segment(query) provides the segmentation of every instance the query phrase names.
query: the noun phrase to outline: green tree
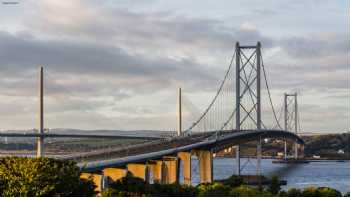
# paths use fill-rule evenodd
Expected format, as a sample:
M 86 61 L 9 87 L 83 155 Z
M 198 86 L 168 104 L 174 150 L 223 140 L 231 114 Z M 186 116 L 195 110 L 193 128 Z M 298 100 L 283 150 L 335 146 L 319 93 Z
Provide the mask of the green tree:
M 311 187 L 304 189 L 302 192 L 302 197 L 319 197 L 321 196 L 320 192 L 317 188 L 313 187 Z
M 72 196 L 75 194 L 81 194 L 78 196 L 90 196 L 94 195 L 94 187 L 92 181 L 84 180 L 80 180 L 80 169 L 77 167 L 75 162 L 69 161 L 64 161 L 46 158 L 27 158 L 9 157 L 0 159 L 0 181 L 2 184 L 1 188 L 2 192 L 0 196 L 6 197 L 11 196 L 17 196 L 22 197 L 30 196 L 34 197 L 45 196 Z
M 323 188 L 319 188 L 320 193 L 321 195 L 319 196 L 324 197 L 342 197 L 342 194 L 338 191 L 334 189 L 326 187 L 321 187 Z
M 233 197 L 253 197 L 262 196 L 262 192 L 261 192 L 257 189 L 247 186 L 243 186 L 245 185 L 238 187 L 233 189 L 230 193 L 230 196 Z
M 196 197 L 197 195 L 197 190 L 195 187 L 177 184 L 154 184 L 151 186 L 151 190 L 150 194 L 155 197 L 179 197 L 177 196 L 186 197 Z
M 231 189 L 229 186 L 226 186 L 222 184 L 218 183 L 215 183 L 211 184 L 203 184 L 199 186 L 198 185 L 199 194 L 198 192 L 198 197 L 225 197 L 229 196 Z
M 299 197 L 303 194 L 302 193 L 299 189 L 293 188 L 291 189 L 289 189 L 287 193 L 287 196 L 290 197 Z
M 278 194 L 278 193 L 281 189 L 280 181 L 278 177 L 277 176 L 273 176 L 271 179 L 271 181 L 268 188 L 268 191 L 272 193 L 273 194 Z
M 241 186 L 241 185 L 245 184 L 242 177 L 234 175 L 228 178 L 228 179 L 224 181 L 224 185 L 226 185 L 232 187 L 232 188 Z
M 111 184 L 110 187 L 118 191 L 124 191 L 128 193 L 135 193 L 139 195 L 146 194 L 148 194 L 150 191 L 150 184 L 146 183 L 143 179 L 136 177 L 134 177 L 131 173 L 127 173 L 127 175 L 120 180 L 117 181 Z

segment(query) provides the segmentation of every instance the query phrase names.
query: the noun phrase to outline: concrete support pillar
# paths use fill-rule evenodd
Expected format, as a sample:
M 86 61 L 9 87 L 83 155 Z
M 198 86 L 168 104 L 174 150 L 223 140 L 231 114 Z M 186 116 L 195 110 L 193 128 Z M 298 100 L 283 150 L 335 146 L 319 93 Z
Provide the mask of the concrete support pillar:
M 104 170 L 103 168 L 103 173 L 105 177 L 107 177 L 114 182 L 119 180 L 126 176 L 127 172 L 127 170 L 122 168 L 105 168 Z
M 186 185 L 191 185 L 191 153 L 189 152 L 179 152 L 178 154 L 178 158 L 179 158 L 182 164 L 183 168 L 183 175 L 184 181 L 182 182 Z
M 284 160 L 287 160 L 287 142 L 288 141 L 284 140 Z
M 213 181 L 213 162 L 212 151 L 206 150 L 194 150 L 194 154 L 198 157 L 199 163 L 200 179 L 200 183 L 212 183 Z
M 299 158 L 298 153 L 298 144 L 296 141 L 294 144 L 294 158 L 297 159 Z
M 158 183 L 158 184 L 162 183 L 162 175 L 163 161 L 159 160 L 155 161 L 151 161 L 149 165 L 150 166 L 150 170 L 152 173 L 153 179 L 153 183 Z
M 236 147 L 235 145 L 236 154 L 235 152 L 236 158 L 236 164 L 237 166 L 236 171 L 236 175 L 239 176 L 241 175 L 241 171 L 240 158 L 240 147 L 238 144 Z
M 177 157 L 165 157 L 163 158 L 162 173 L 162 183 L 165 184 L 170 184 L 177 183 L 178 181 L 178 161 Z
M 257 166 L 256 172 L 259 177 L 261 174 L 261 167 L 262 151 L 262 146 L 261 137 L 260 137 L 257 144 L 257 164 L 256 168 Z
M 146 164 L 142 164 L 130 163 L 131 164 L 127 164 L 127 168 L 128 172 L 129 172 L 135 177 L 141 178 L 142 179 L 147 182 L 149 182 L 149 170 L 147 165 Z
M 101 193 L 103 189 L 103 175 L 99 174 L 91 173 L 81 173 L 80 178 L 83 179 L 92 179 L 92 180 L 97 187 L 96 186 L 95 191 Z
M 299 152 L 299 156 L 300 158 L 304 158 L 304 145 L 300 145 L 299 148 L 300 146 Z

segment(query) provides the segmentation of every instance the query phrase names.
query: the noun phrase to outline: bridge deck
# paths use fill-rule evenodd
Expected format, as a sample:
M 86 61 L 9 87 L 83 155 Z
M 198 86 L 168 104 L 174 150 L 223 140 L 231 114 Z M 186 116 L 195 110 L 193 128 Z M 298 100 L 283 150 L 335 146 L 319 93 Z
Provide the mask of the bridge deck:
M 188 145 L 196 143 L 202 141 L 206 139 L 214 133 L 204 133 L 185 137 L 181 137 L 169 139 L 163 139 L 145 143 L 127 147 L 123 147 L 114 149 L 102 150 L 83 154 L 73 155 L 65 158 L 77 161 L 77 162 L 82 161 L 94 161 L 102 159 L 107 157 L 110 158 L 119 158 L 132 156 L 137 155 L 150 153 L 165 150 Z
M 120 149 L 106 153 L 92 153 L 83 157 L 70 158 L 79 162 L 78 165 L 83 168 L 84 171 L 93 171 L 105 168 L 105 167 L 122 166 L 132 162 L 143 162 L 154 159 L 159 159 L 165 156 L 173 155 L 182 151 L 189 151 L 195 149 L 210 149 L 217 151 L 226 147 L 262 138 L 286 138 L 296 140 L 298 143 L 303 144 L 303 140 L 293 133 L 280 130 L 252 130 L 250 131 L 242 131 L 238 132 L 234 131 L 228 132 L 223 132 L 218 136 L 216 138 L 213 132 L 194 135 L 186 137 L 176 138 L 169 140 L 162 140 L 143 144 L 138 146 Z

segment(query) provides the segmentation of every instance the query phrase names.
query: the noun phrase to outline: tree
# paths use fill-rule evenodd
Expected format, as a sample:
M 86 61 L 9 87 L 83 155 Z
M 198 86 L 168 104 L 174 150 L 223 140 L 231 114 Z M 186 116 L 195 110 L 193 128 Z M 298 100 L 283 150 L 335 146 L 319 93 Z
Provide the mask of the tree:
M 47 158 L 28 158 L 8 157 L 0 159 L 0 182 L 2 183 L 1 188 L 2 191 L 1 196 L 34 196 L 32 197 L 41 196 L 72 196 L 75 194 L 79 194 L 79 196 L 94 196 L 94 186 L 91 180 L 80 180 L 80 170 L 73 161 L 65 161 Z
M 303 194 L 302 193 L 299 189 L 293 188 L 291 189 L 289 189 L 287 193 L 287 196 L 290 197 L 299 197 Z
M 273 194 L 278 194 L 278 193 L 281 189 L 281 187 L 279 179 L 277 176 L 273 176 L 271 179 L 271 181 L 268 188 L 268 191 L 272 193 Z
M 338 191 L 334 189 L 326 187 L 321 187 L 323 188 L 319 188 L 320 193 L 321 195 L 319 196 L 324 197 L 342 197 L 342 194 Z
M 198 197 L 225 197 L 229 196 L 231 189 L 229 186 L 226 186 L 219 183 L 214 183 L 212 184 L 203 184 L 198 187 L 199 190 Z
M 239 176 L 234 175 L 230 177 L 225 181 L 224 180 L 224 185 L 227 185 L 233 188 L 234 187 L 238 187 L 244 184 L 243 178 Z

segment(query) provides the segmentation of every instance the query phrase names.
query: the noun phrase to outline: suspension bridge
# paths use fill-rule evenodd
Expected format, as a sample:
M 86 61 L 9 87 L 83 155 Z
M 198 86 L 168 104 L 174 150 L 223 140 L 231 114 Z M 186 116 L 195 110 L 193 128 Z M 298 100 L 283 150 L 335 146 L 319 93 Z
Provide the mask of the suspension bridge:
M 285 94 L 284 103 L 280 110 L 276 111 L 272 99 L 265 66 L 263 60 L 261 45 L 259 41 L 257 45 L 245 46 L 236 43 L 230 63 L 215 95 L 209 104 L 201 114 L 195 109 L 195 115 L 191 117 L 192 112 L 184 110 L 186 106 L 193 109 L 193 105 L 187 97 L 183 95 L 181 87 L 178 92 L 177 117 L 178 128 L 176 137 L 165 137 L 141 135 L 100 135 L 48 134 L 44 132 L 43 94 L 43 68 L 40 72 L 40 121 L 38 133 L 25 134 L 17 133 L 8 134 L 0 133 L 1 137 L 37 137 L 37 157 L 45 156 L 45 138 L 115 138 L 120 139 L 135 138 L 151 140 L 144 143 L 131 146 L 118 147 L 80 154 L 75 154 L 64 157 L 63 159 L 75 160 L 84 172 L 81 176 L 92 176 L 101 190 L 102 188 L 101 182 L 107 178 L 115 181 L 125 176 L 128 172 L 149 182 L 157 182 L 166 184 L 179 182 L 181 176 L 183 184 L 191 184 L 191 156 L 198 157 L 200 179 L 200 183 L 209 183 L 213 181 L 213 156 L 218 152 L 228 148 L 234 147 L 237 167 L 236 174 L 241 175 L 243 169 L 240 161 L 241 155 L 240 144 L 252 141 L 256 143 L 256 174 L 261 175 L 262 140 L 266 138 L 277 138 L 285 141 L 285 159 L 287 151 L 286 140 L 294 141 L 294 157 L 297 158 L 303 155 L 298 151 L 303 151 L 303 140 L 298 136 L 299 122 L 297 99 L 297 94 Z M 267 96 L 267 105 L 262 105 L 262 94 Z M 189 127 L 184 129 L 184 122 L 192 122 Z M 283 115 L 285 124 L 280 123 Z M 182 165 L 182 176 L 179 175 L 180 169 Z M 268 120 L 263 117 L 270 117 Z

